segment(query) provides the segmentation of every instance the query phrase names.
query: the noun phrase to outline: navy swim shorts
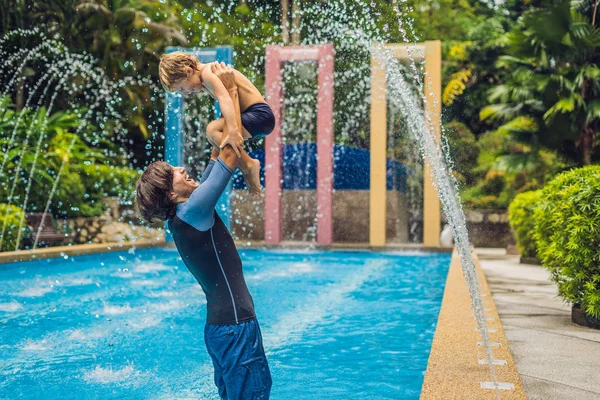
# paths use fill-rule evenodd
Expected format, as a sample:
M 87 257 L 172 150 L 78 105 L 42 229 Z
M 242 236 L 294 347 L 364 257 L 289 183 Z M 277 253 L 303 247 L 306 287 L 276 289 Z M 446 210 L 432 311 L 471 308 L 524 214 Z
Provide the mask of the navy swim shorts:
M 275 117 L 269 105 L 265 103 L 256 103 L 247 108 L 244 112 L 241 113 L 242 126 L 251 134 L 252 138 L 258 138 L 266 136 L 273 131 L 275 124 Z
M 268 400 L 270 395 L 272 380 L 266 356 L 263 348 L 261 331 L 256 318 L 239 324 L 224 325 L 206 324 L 204 332 L 206 346 L 214 367 L 214 380 L 222 399 L 233 400 Z

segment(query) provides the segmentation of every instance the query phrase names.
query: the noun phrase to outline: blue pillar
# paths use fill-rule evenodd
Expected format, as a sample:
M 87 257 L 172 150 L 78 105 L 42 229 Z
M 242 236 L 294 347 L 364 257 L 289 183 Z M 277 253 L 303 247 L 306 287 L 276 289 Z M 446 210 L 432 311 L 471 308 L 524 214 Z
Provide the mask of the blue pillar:
M 172 165 L 176 166 L 180 166 L 184 165 L 184 136 L 183 127 L 184 97 L 178 93 L 168 93 L 165 102 L 165 127 L 166 131 L 165 144 L 165 160 Z M 179 51 L 193 53 L 201 63 L 208 63 L 216 61 L 228 64 L 233 66 L 233 48 L 230 46 L 224 46 L 213 48 L 194 48 L 168 47 L 166 51 L 168 53 Z M 230 197 L 232 189 L 232 183 L 231 181 L 220 198 L 217 207 L 217 211 L 227 227 L 231 230 L 231 220 Z M 214 106 L 215 112 L 214 116 L 217 120 L 221 115 L 219 104 L 215 101 Z M 168 243 L 173 241 L 171 235 L 167 230 L 165 239 Z

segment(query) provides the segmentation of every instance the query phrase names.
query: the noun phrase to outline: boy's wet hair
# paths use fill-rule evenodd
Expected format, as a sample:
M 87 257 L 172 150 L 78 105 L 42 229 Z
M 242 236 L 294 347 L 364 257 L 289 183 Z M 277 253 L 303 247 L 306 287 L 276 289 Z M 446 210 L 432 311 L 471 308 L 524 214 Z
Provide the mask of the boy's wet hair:
M 168 53 L 161 56 L 159 67 L 159 75 L 161 83 L 167 91 L 172 92 L 174 84 L 186 78 L 185 67 L 189 67 L 193 69 L 198 69 L 199 65 L 199 62 L 196 56 L 190 53 L 182 52 L 177 51 L 177 52 Z
M 176 205 L 170 198 L 170 194 L 173 184 L 173 167 L 165 161 L 156 161 L 148 166 L 139 179 L 136 185 L 136 203 L 138 211 L 144 220 L 152 224 L 156 218 L 163 221 L 171 218 L 175 215 Z

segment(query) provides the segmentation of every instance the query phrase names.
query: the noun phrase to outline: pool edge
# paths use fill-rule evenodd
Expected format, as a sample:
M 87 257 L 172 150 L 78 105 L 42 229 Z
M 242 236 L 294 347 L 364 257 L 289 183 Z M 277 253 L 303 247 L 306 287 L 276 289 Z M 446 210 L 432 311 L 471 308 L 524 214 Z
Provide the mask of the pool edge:
M 0 264 L 5 264 L 15 262 L 28 261 L 47 258 L 56 258 L 66 256 L 72 256 L 110 252 L 124 251 L 134 247 L 139 249 L 144 248 L 175 248 L 174 243 L 161 240 L 140 239 L 130 242 L 116 242 L 97 244 L 82 244 L 67 246 L 62 246 L 5 252 L 0 252 Z M 415 251 L 429 253 L 449 253 L 451 248 L 434 248 L 416 244 L 390 244 L 380 247 L 374 247 L 366 243 L 334 243 L 330 245 L 320 245 L 313 243 L 287 241 L 277 245 L 270 245 L 262 241 L 235 241 L 238 250 L 251 249 L 310 249 L 319 250 L 392 251 Z
M 7 252 L 0 252 L 0 264 L 50 258 L 57 258 L 65 256 L 74 256 L 100 253 L 124 251 L 133 248 L 143 248 L 164 247 L 164 241 L 148 240 L 143 239 L 130 242 L 116 242 L 96 244 L 86 244 L 66 246 L 60 246 L 44 248 L 40 248 L 32 250 L 23 250 Z
M 481 388 L 481 382 L 491 382 L 489 366 L 480 364 L 477 359 L 485 359 L 484 347 L 475 344 L 481 340 L 481 336 L 476 330 L 476 323 L 467 286 L 462 271 L 460 261 L 454 250 L 447 278 L 440 312 L 420 396 L 421 400 L 449 398 L 472 399 L 496 399 L 496 391 Z M 479 264 L 478 256 L 473 252 L 482 295 L 487 317 L 493 319 L 486 322 L 488 327 L 497 331 L 489 333 L 491 341 L 500 343 L 500 347 L 493 347 L 494 359 L 507 361 L 505 365 L 494 365 L 498 382 L 506 382 L 514 385 L 514 390 L 500 390 L 501 399 L 527 399 L 525 392 L 509 348 L 503 328 L 485 276 Z

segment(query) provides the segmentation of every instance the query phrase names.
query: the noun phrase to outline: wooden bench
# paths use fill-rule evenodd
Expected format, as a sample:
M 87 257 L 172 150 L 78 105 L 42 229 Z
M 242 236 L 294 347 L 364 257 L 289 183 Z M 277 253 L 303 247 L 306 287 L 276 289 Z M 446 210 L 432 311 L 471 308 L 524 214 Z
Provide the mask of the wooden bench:
M 26 216 L 27 223 L 31 230 L 31 235 L 30 239 L 32 244 L 35 241 L 39 228 L 42 223 L 42 217 L 43 219 L 43 226 L 39 235 L 37 246 L 53 246 L 62 245 L 73 240 L 74 235 L 70 234 L 67 235 L 57 232 L 53 223 L 52 215 L 48 213 L 31 213 Z

